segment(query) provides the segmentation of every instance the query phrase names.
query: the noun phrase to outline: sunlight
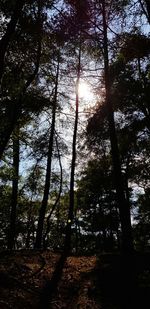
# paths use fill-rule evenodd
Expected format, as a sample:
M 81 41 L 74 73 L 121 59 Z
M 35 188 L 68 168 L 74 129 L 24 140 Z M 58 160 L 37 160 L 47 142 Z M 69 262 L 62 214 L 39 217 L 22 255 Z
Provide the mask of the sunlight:
M 91 88 L 89 84 L 84 81 L 80 81 L 79 88 L 79 95 L 80 99 L 84 99 L 86 102 L 93 101 L 94 99 L 94 95 Z

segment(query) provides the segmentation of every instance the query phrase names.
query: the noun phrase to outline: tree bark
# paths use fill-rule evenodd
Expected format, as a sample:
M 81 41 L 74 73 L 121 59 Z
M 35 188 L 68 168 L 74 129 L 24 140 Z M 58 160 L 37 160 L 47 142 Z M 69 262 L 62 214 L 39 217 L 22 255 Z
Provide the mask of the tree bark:
M 105 0 L 103 0 L 102 3 L 103 30 L 104 37 L 103 39 L 104 57 L 104 73 L 105 83 L 106 99 L 106 103 L 108 119 L 110 137 L 111 147 L 111 152 L 113 165 L 115 182 L 117 197 L 120 216 L 121 225 L 122 233 L 122 248 L 123 252 L 129 253 L 129 252 L 133 251 L 132 230 L 131 226 L 130 209 L 129 205 L 125 199 L 124 188 L 124 184 L 121 169 L 121 165 L 117 138 L 116 131 L 115 127 L 114 114 L 113 108 L 111 102 L 111 91 L 110 84 L 109 69 L 108 46 L 107 28 L 106 15 Z
M 31 221 L 32 217 L 32 206 L 33 208 L 32 203 L 32 199 L 31 197 L 31 202 L 29 206 L 28 206 L 27 221 L 27 225 L 26 230 L 27 228 L 27 234 L 25 244 L 26 242 L 26 248 L 30 248 L 31 231 L 32 229 L 31 230 L 32 224 L 32 219 Z
M 149 24 L 150 22 L 150 1 L 149 0 L 145 0 L 147 10 L 148 18 Z
M 6 32 L 0 41 L 0 83 L 1 81 L 4 69 L 4 64 L 5 56 L 8 46 L 13 35 L 15 31 L 17 23 L 22 11 L 22 9 L 24 5 L 25 1 L 21 0 L 17 0 L 15 6 L 14 11 L 12 15 L 11 19 L 7 26 Z
M 79 50 L 78 65 L 77 72 L 76 91 L 76 107 L 75 116 L 74 131 L 73 135 L 72 154 L 71 170 L 70 185 L 69 204 L 69 206 L 68 217 L 66 230 L 65 247 L 66 254 L 68 254 L 70 250 L 71 246 L 71 229 L 73 221 L 74 205 L 74 178 L 75 172 L 76 154 L 76 142 L 77 136 L 78 118 L 79 100 L 79 84 L 80 80 L 81 62 L 81 42 L 80 44 Z
M 6 124 L 2 127 L 1 126 L 0 135 L 0 159 L 2 158 L 4 151 L 9 141 L 11 135 L 16 125 L 17 121 L 21 116 L 22 111 L 22 107 L 25 94 L 25 93 L 27 89 L 31 84 L 35 78 L 38 72 L 40 59 L 41 51 L 41 43 L 40 43 L 38 48 L 37 55 L 37 61 L 35 69 L 33 73 L 28 79 L 26 83 L 18 101 L 13 104 L 7 110 L 6 120 Z
M 142 0 L 144 1 L 140 0 L 139 0 L 140 4 L 144 14 L 145 14 L 146 17 L 150 25 L 150 1 L 148 0 Z
M 13 138 L 13 172 L 12 191 L 12 195 L 11 208 L 10 221 L 10 225 L 8 243 L 8 249 L 12 249 L 11 250 L 15 248 L 15 244 L 16 226 L 16 212 L 17 208 L 18 192 L 18 187 L 19 169 L 19 125 L 18 125 L 14 133 Z
M 45 182 L 44 193 L 42 202 L 41 207 L 39 212 L 39 216 L 37 229 L 35 245 L 35 248 L 41 248 L 42 244 L 42 238 L 44 223 L 47 205 L 48 204 L 48 200 L 50 187 L 51 171 L 51 167 L 53 150 L 53 144 L 55 128 L 56 109 L 57 105 L 58 84 L 59 76 L 59 58 L 58 61 L 56 77 L 55 89 L 53 106 L 52 115 L 51 131 L 50 133 L 48 150 L 47 159 L 47 164 Z
M 62 187 L 63 175 L 63 170 L 62 166 L 60 153 L 58 144 L 57 137 L 55 138 L 56 140 L 56 145 L 58 154 L 60 170 L 60 183 L 58 195 L 54 204 L 53 205 L 51 210 L 48 216 L 46 222 L 47 220 L 47 224 L 45 233 L 43 237 L 43 245 L 44 249 L 47 249 L 47 245 L 46 240 L 47 236 L 50 231 L 50 219 L 53 213 L 57 207 L 59 203 L 62 191 Z
M 5 115 L 4 116 L 5 123 L 1 126 L 0 131 L 0 159 L 1 159 L 5 149 L 7 145 L 11 135 L 16 125 L 18 119 L 21 113 L 20 108 L 18 111 L 18 107 L 16 103 L 15 103 L 10 107 L 8 108 Z M 20 104 L 18 102 L 18 105 L 22 106 L 21 105 L 21 101 Z
M 21 116 L 23 103 L 25 94 L 29 86 L 31 85 L 35 78 L 38 73 L 40 63 L 41 53 L 41 44 L 42 36 L 40 32 L 37 44 L 37 52 L 35 64 L 35 68 L 33 72 L 28 78 L 23 88 L 20 93 L 19 98 L 7 108 L 6 113 L 6 120 L 7 124 L 2 127 L 1 126 L 0 135 L 0 159 L 1 159 L 5 149 L 7 145 L 11 135 L 16 125 L 17 121 Z M 39 1 L 38 6 L 38 18 L 40 25 L 41 23 L 41 9 L 42 11 L 41 1 Z

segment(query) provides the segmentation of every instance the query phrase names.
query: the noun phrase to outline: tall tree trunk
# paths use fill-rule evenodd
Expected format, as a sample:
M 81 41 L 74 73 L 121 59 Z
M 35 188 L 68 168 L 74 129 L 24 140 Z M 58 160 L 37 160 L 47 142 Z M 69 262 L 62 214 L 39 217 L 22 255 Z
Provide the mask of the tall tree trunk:
M 65 248 L 66 254 L 68 254 L 70 250 L 71 246 L 71 229 L 73 221 L 74 205 L 74 178 L 75 172 L 76 154 L 76 142 L 77 136 L 78 118 L 79 100 L 79 84 L 80 80 L 81 62 L 81 43 L 79 48 L 78 65 L 77 72 L 76 91 L 76 107 L 75 116 L 74 131 L 73 135 L 72 154 L 71 171 L 70 184 L 70 188 L 69 203 L 69 207 L 67 225 L 66 229 Z
M 47 244 L 46 240 L 47 236 L 50 231 L 50 220 L 53 213 L 57 207 L 59 203 L 62 191 L 62 187 L 63 175 L 63 170 L 62 166 L 60 153 L 58 144 L 57 137 L 55 138 L 56 140 L 56 145 L 58 154 L 60 170 L 60 183 L 58 195 L 54 204 L 53 205 L 51 210 L 48 216 L 46 222 L 47 220 L 47 224 L 45 233 L 43 237 L 43 248 L 46 249 L 47 249 Z
M 7 109 L 6 114 L 4 117 L 4 118 L 5 123 L 0 127 L 0 158 L 1 160 L 4 151 L 7 145 L 11 135 L 15 128 L 18 118 L 19 118 L 18 115 L 20 116 L 21 112 L 20 109 L 18 112 L 18 108 L 16 103 L 12 104 L 12 106 Z M 20 101 L 19 103 L 18 101 L 18 105 L 21 105 Z
M 138 66 L 139 80 L 142 86 L 144 95 L 145 97 L 145 103 L 141 103 L 141 110 L 143 113 L 145 117 L 145 123 L 149 131 L 150 131 L 150 108 L 149 101 L 147 99 L 149 95 L 149 89 L 144 76 L 142 76 L 142 68 L 141 61 L 140 57 L 137 58 Z
M 79 243 L 78 234 L 78 223 L 77 214 L 77 210 L 76 208 L 75 215 L 75 251 L 77 255 L 78 251 L 78 241 Z
M 32 203 L 32 199 L 31 197 L 31 202 L 29 206 L 27 207 L 29 207 L 27 215 L 27 228 L 26 226 L 27 231 L 26 242 L 25 240 L 26 244 L 26 248 L 29 248 L 30 246 L 31 231 L 31 228 L 32 224 L 31 226 L 32 221 L 31 223 L 32 219 L 31 221 L 32 217 L 32 206 L 33 208 Z
M 16 214 L 18 195 L 18 187 L 19 169 L 19 125 L 17 125 L 17 127 L 14 133 L 13 138 L 13 173 L 12 192 L 11 208 L 10 219 L 10 224 L 8 242 L 8 249 L 14 249 L 15 245 L 16 224 Z
M 53 149 L 53 144 L 55 129 L 55 120 L 56 116 L 57 100 L 58 89 L 59 71 L 59 58 L 58 61 L 56 76 L 55 90 L 54 97 L 53 105 L 52 116 L 51 130 L 50 134 L 48 150 L 47 159 L 47 164 L 45 182 L 44 193 L 42 202 L 41 207 L 39 212 L 39 216 L 37 229 L 35 245 L 35 248 L 41 248 L 42 244 L 42 236 L 43 232 L 44 222 L 48 201 L 50 186 L 51 172 L 51 168 Z
M 103 28 L 103 32 L 104 38 L 103 37 L 104 58 L 104 71 L 105 81 L 106 101 L 107 111 L 109 127 L 110 138 L 111 146 L 111 150 L 112 158 L 114 173 L 116 189 L 121 224 L 122 234 L 122 250 L 127 253 L 133 251 L 132 230 L 131 225 L 130 210 L 129 203 L 128 205 L 126 198 L 125 200 L 124 188 L 124 184 L 121 170 L 121 166 L 119 152 L 117 137 L 116 133 L 114 117 L 114 113 L 111 101 L 111 91 L 110 84 L 109 69 L 108 46 L 107 28 L 106 15 L 105 0 L 103 0 L 102 3 Z
M 21 0 L 17 0 L 14 9 L 14 11 L 10 20 L 10 21 L 7 26 L 6 32 L 2 38 L 1 37 L 0 44 L 0 83 L 2 78 L 2 77 L 4 69 L 4 61 L 6 52 L 11 39 L 15 31 L 16 26 L 19 18 L 21 14 L 23 6 L 24 6 L 25 1 Z
M 6 110 L 6 115 L 4 116 L 6 120 L 6 125 L 1 126 L 0 131 L 0 159 L 1 159 L 5 149 L 7 145 L 11 135 L 15 127 L 18 120 L 21 116 L 22 112 L 22 107 L 24 99 L 25 94 L 29 86 L 31 85 L 35 78 L 38 73 L 40 63 L 41 53 L 41 48 L 42 32 L 41 17 L 42 7 L 41 0 L 39 0 L 38 3 L 38 14 L 37 18 L 39 22 L 41 33 L 39 30 L 39 33 L 37 45 L 37 51 L 35 63 L 35 68 L 33 72 L 28 78 L 23 88 L 22 90 L 21 88 L 20 94 L 16 102 L 11 102 L 13 103 L 9 105 L 11 106 Z
M 145 0 L 145 2 L 147 10 L 148 20 L 150 24 L 150 0 Z
M 140 4 L 142 8 L 143 12 L 145 15 L 150 25 L 150 0 L 139 0 Z

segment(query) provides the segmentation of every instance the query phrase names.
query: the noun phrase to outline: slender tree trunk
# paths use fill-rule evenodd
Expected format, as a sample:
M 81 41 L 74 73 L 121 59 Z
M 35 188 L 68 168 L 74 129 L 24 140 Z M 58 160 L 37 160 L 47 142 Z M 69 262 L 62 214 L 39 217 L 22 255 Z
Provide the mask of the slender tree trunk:
M 6 112 L 6 116 L 4 116 L 5 123 L 0 127 L 0 158 L 2 158 L 3 153 L 7 145 L 11 135 L 16 125 L 18 118 L 18 113 L 20 117 L 21 111 L 19 110 L 18 112 L 17 104 L 15 103 L 13 104 L 12 102 L 12 106 L 8 108 L 8 110 Z M 20 105 L 19 102 L 18 105 Z
M 14 249 L 15 245 L 16 224 L 16 214 L 18 195 L 18 187 L 19 169 L 19 125 L 18 125 L 14 133 L 13 138 L 13 173 L 12 192 L 11 210 L 10 217 L 10 225 L 8 243 L 8 249 Z
M 122 250 L 127 253 L 133 251 L 132 230 L 131 226 L 130 209 L 129 205 L 126 200 L 125 198 L 124 189 L 123 177 L 122 176 L 120 159 L 116 132 L 115 125 L 113 108 L 111 102 L 111 93 L 110 84 L 109 71 L 108 48 L 107 26 L 106 17 L 105 4 L 105 0 L 103 0 L 102 3 L 103 28 L 103 32 L 104 36 L 103 40 L 104 48 L 104 69 L 105 81 L 106 101 L 107 111 L 109 127 L 110 138 L 111 146 L 111 150 L 112 158 L 114 173 L 116 189 L 117 196 L 120 216 L 121 225 L 122 233 Z
M 111 202 L 109 206 L 110 212 L 110 242 L 109 251 L 111 249 L 112 251 L 113 247 L 113 220 L 112 213 L 112 209 Z
M 78 235 L 78 224 L 77 213 L 77 209 L 75 212 L 75 251 L 77 255 L 78 251 L 78 240 L 79 242 Z
M 150 24 L 150 0 L 145 0 L 147 10 L 148 20 Z
M 121 246 L 120 235 L 120 231 L 119 227 L 120 223 L 118 209 L 117 205 L 115 208 L 116 214 L 116 229 L 115 229 L 117 240 L 117 247 L 119 251 L 121 250 Z
M 4 69 L 4 64 L 5 56 L 8 46 L 13 35 L 14 34 L 17 23 L 22 11 L 22 9 L 24 5 L 25 1 L 21 0 L 17 0 L 14 9 L 14 11 L 10 20 L 10 21 L 7 26 L 6 32 L 2 38 L 1 37 L 0 44 L 0 83 L 2 78 L 2 77 Z
M 139 1 L 141 5 L 141 9 L 142 7 L 143 12 L 145 15 L 150 25 L 150 0 L 139 0 Z
M 130 155 L 128 155 L 126 165 L 126 169 L 124 174 L 124 178 L 125 192 L 125 196 L 128 203 L 129 205 L 130 203 L 130 198 L 129 183 L 129 169 L 130 159 Z
M 43 246 L 45 250 L 47 247 L 46 239 L 48 234 L 50 231 L 50 219 L 53 213 L 57 207 L 59 203 L 62 191 L 62 187 L 63 175 L 63 171 L 62 166 L 60 153 L 57 139 L 56 137 L 56 145 L 58 154 L 60 170 L 60 183 L 58 195 L 55 202 L 52 207 L 52 208 L 48 216 L 46 222 L 47 220 L 47 224 L 45 233 L 43 237 Z
M 35 240 L 35 233 L 36 231 L 35 226 L 35 222 L 34 218 L 31 218 L 31 234 L 32 246 L 34 246 Z
M 26 243 L 26 248 L 29 249 L 30 247 L 30 240 L 31 234 L 30 227 L 31 226 L 27 225 L 27 235 L 25 243 Z M 28 222 L 28 223 L 32 224 L 29 222 Z
M 22 112 L 22 106 L 24 99 L 25 94 L 28 88 L 34 80 L 36 76 L 38 73 L 40 63 L 41 53 L 41 46 L 42 34 L 41 15 L 42 9 L 41 0 L 39 0 L 38 3 L 38 17 L 37 17 L 39 22 L 40 28 L 37 45 L 37 53 L 35 63 L 35 68 L 33 72 L 28 78 L 22 90 L 21 91 L 17 101 L 16 102 L 12 102 L 9 107 L 6 111 L 6 115 L 4 116 L 6 120 L 6 125 L 1 126 L 0 131 L 0 159 L 1 159 L 5 149 L 7 145 L 11 135 L 15 127 L 18 120 L 21 116 Z M 16 2 L 23 2 L 20 0 Z
M 50 186 L 51 172 L 51 168 L 53 149 L 53 144 L 55 129 L 55 120 L 56 116 L 57 98 L 58 90 L 59 70 L 59 58 L 58 61 L 56 77 L 55 90 L 54 97 L 52 115 L 52 119 L 50 136 L 49 141 L 48 151 L 47 158 L 47 162 L 46 175 L 45 182 L 44 193 L 41 207 L 39 212 L 39 216 L 37 229 L 35 245 L 35 248 L 41 248 L 42 244 L 42 236 L 43 232 L 44 222 L 48 201 Z
M 77 73 L 76 90 L 76 107 L 75 116 L 74 131 L 73 136 L 72 153 L 71 172 L 70 183 L 70 187 L 69 206 L 68 217 L 66 230 L 65 247 L 66 254 L 68 254 L 70 250 L 71 246 L 71 229 L 73 221 L 74 205 L 74 178 L 75 172 L 76 154 L 76 142 L 77 136 L 78 118 L 79 100 L 79 84 L 80 80 L 81 62 L 81 43 L 79 48 L 78 65 Z
M 60 219 L 60 205 L 59 203 L 57 210 L 56 216 L 57 220 L 57 233 L 59 231 Z
M 144 77 L 142 75 L 142 69 L 141 64 L 140 57 L 139 56 L 137 60 L 138 64 L 139 79 L 142 86 L 145 98 L 145 103 L 141 103 L 141 109 L 143 113 L 145 116 L 145 123 L 149 131 L 150 131 L 150 106 L 148 100 L 146 99 L 149 95 L 149 89 L 147 84 L 146 86 L 146 81 Z
M 26 226 L 27 230 L 26 243 L 26 248 L 29 248 L 30 246 L 31 231 L 31 226 L 32 212 L 32 197 L 31 199 L 31 204 L 29 206 L 27 217 L 27 228 Z
M 21 94 L 20 93 L 20 97 L 17 102 L 16 102 L 9 107 L 6 113 L 6 125 L 2 125 L 4 126 L 0 128 L 0 160 L 9 141 L 11 135 L 14 129 L 19 118 L 21 118 L 22 110 L 22 106 L 24 99 L 25 93 L 27 89 L 31 84 L 35 78 L 38 72 L 39 66 L 40 57 L 41 53 L 41 44 L 40 42 L 38 47 L 37 54 L 37 60 L 35 69 L 33 73 L 28 79 Z

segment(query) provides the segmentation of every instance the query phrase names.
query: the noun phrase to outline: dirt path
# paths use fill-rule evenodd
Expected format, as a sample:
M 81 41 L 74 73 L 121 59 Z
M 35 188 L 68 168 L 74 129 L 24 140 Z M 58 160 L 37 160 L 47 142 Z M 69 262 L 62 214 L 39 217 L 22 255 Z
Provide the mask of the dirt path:
M 95 257 L 68 257 L 67 261 L 63 271 L 63 275 L 58 287 L 58 291 L 57 295 L 53 298 L 52 303 L 52 309 L 61 308 L 79 309 L 81 308 L 86 309 L 90 308 L 97 309 L 102 307 L 98 304 L 98 299 L 94 299 L 96 294 L 95 291 L 96 288 L 95 284 L 96 280 L 95 275 L 95 269 L 97 261 Z
M 139 308 L 145 309 L 150 308 L 150 302 L 149 298 L 150 292 L 150 255 L 139 255 L 135 256 L 133 261 L 136 272 L 136 285 L 133 287 L 133 282 L 131 277 L 126 276 L 127 266 L 125 270 L 119 255 L 109 254 L 111 255 L 102 255 L 98 258 L 94 256 L 87 257 L 85 256 L 79 257 L 69 256 L 65 263 L 61 279 L 58 285 L 57 292 L 50 300 L 48 307 L 43 306 L 42 309 L 130 309 Z M 0 309 L 38 309 L 43 289 L 47 282 L 51 280 L 55 271 L 55 267 L 61 255 L 48 251 L 43 252 L 39 251 L 28 250 L 13 253 L 7 252 L 0 254 Z M 127 264 L 125 259 L 124 265 Z
M 7 308 L 20 309 L 33 309 L 38 308 L 39 299 L 41 295 L 42 288 L 46 284 L 47 280 L 50 280 L 55 269 L 55 266 L 61 254 L 56 254 L 52 252 L 37 252 L 28 250 L 30 251 L 22 251 L 11 254 L 7 253 L 0 257 L 0 308 L 3 309 Z M 91 308 L 95 309 L 100 308 L 97 303 L 93 298 L 92 292 L 94 289 L 94 277 L 93 273 L 96 265 L 96 257 L 69 257 L 66 262 L 63 272 L 62 278 L 59 284 L 57 293 L 51 301 L 51 309 L 65 308 L 67 309 L 82 308 Z

